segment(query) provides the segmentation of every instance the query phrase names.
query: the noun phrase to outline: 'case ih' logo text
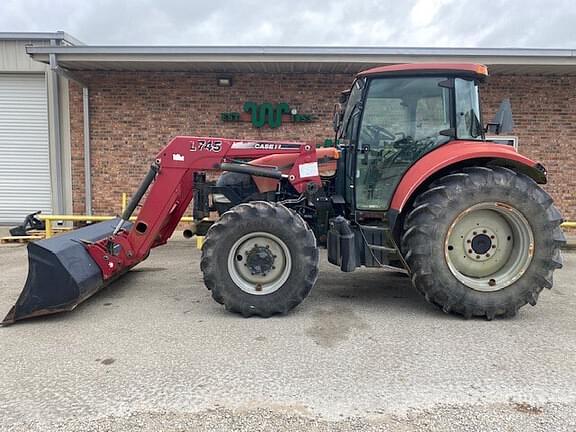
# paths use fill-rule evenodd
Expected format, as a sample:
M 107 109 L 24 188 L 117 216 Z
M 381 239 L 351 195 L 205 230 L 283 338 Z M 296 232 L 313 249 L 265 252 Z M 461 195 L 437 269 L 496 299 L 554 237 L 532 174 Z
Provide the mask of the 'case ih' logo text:
M 274 150 L 282 149 L 280 144 L 262 143 L 255 143 L 255 146 L 253 146 L 257 149 Z

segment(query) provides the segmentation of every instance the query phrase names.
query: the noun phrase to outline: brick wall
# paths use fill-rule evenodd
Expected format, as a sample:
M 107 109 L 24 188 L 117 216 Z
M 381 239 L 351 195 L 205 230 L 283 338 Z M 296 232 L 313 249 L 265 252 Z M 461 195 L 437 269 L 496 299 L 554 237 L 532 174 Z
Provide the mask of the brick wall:
M 332 109 L 340 91 L 348 87 L 352 79 L 351 75 L 285 74 L 234 74 L 232 87 L 216 86 L 217 74 L 130 72 L 91 72 L 76 74 L 90 86 L 93 195 L 93 209 L 97 215 L 120 212 L 120 194 L 124 191 L 131 193 L 136 189 L 156 152 L 174 135 L 199 135 L 264 139 L 306 140 L 320 142 L 333 136 L 331 125 Z M 576 144 L 576 77 L 504 76 L 493 76 L 483 88 L 484 121 L 490 120 L 503 98 L 510 97 L 521 152 L 542 162 L 549 170 L 550 184 L 545 187 L 553 195 L 566 218 L 576 219 L 576 173 L 576 156 L 571 150 Z M 312 113 L 316 119 L 313 123 L 286 123 L 276 129 L 256 129 L 249 123 L 225 123 L 220 118 L 220 112 L 242 111 L 242 103 L 248 100 L 259 102 L 287 102 L 301 113 Z M 74 212 L 84 213 L 82 122 L 81 88 L 71 83 L 71 121 Z
M 155 155 L 174 135 L 199 135 L 262 139 L 323 141 L 334 136 L 331 127 L 332 110 L 339 92 L 349 87 L 352 79 L 351 75 L 307 75 L 247 74 L 235 75 L 232 87 L 217 87 L 217 74 L 166 73 L 118 73 L 98 72 L 77 74 L 90 87 L 93 194 L 93 210 L 97 213 L 119 212 L 120 192 L 134 192 Z M 314 115 L 316 119 L 313 123 L 287 123 L 276 129 L 265 128 L 257 129 L 249 123 L 225 123 L 220 118 L 220 113 L 232 111 L 242 112 L 242 104 L 249 100 L 260 103 L 285 101 L 301 113 Z M 74 211 L 84 213 L 81 89 L 71 83 L 72 168 L 73 172 Z
M 503 98 L 510 98 L 515 126 L 513 134 L 519 137 L 519 151 L 525 155 L 542 163 L 547 168 L 549 184 L 544 187 L 553 196 L 565 219 L 576 220 L 576 77 L 560 76 L 493 76 L 483 88 L 482 99 L 485 122 L 491 120 L 500 103 Z

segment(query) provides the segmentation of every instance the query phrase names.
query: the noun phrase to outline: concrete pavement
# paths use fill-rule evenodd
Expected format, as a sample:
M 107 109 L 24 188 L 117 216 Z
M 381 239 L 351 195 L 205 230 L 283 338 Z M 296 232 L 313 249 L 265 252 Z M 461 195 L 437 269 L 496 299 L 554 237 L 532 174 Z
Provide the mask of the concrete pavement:
M 368 269 L 345 275 L 324 261 L 317 286 L 301 306 L 285 317 L 244 319 L 224 311 L 203 287 L 195 242 L 178 240 L 153 251 L 149 259 L 129 274 L 70 313 L 37 319 L 0 329 L 0 430 L 27 431 L 73 430 L 375 430 L 576 430 L 576 294 L 572 286 L 576 276 L 576 253 L 565 253 L 565 268 L 557 273 L 555 289 L 543 293 L 537 307 L 524 307 L 516 318 L 497 321 L 471 320 L 445 315 L 424 301 L 404 277 Z M 22 287 L 28 270 L 24 246 L 1 246 L 0 251 L 0 312 L 6 313 Z

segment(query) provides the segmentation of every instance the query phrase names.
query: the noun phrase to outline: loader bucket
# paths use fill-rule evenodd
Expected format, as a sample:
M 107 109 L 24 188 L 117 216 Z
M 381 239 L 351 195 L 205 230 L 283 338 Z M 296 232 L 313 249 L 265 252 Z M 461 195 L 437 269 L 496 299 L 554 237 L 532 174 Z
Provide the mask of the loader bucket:
M 83 242 L 94 242 L 111 235 L 119 219 L 112 220 L 95 224 L 48 239 L 34 242 L 28 244 L 29 271 L 24 288 L 15 304 L 3 320 L 2 325 L 8 325 L 18 320 L 72 310 L 80 303 L 106 286 L 100 268 L 94 261 L 85 248 Z M 130 224 L 126 223 L 125 227 L 129 228 Z

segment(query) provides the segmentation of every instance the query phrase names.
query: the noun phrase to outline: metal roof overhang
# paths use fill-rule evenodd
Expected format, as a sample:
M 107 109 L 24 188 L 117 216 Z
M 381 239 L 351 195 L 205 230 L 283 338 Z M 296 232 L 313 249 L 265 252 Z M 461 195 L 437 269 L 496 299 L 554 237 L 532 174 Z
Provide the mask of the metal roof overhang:
M 62 45 L 83 45 L 83 42 L 82 42 L 65 32 L 61 31 L 55 32 L 0 32 L 0 41 L 14 41 L 12 40 L 21 41 L 48 41 L 53 40 L 58 42 Z
M 393 48 L 371 47 L 309 47 L 245 46 L 84 46 L 47 47 L 33 46 L 27 47 L 27 52 L 34 60 L 49 64 L 49 54 L 55 54 L 59 65 L 71 71 L 174 71 L 240 73 L 343 73 L 350 74 L 379 65 L 423 62 L 480 63 L 488 66 L 491 74 L 576 75 L 576 50 L 566 49 L 496 49 L 474 48 Z

